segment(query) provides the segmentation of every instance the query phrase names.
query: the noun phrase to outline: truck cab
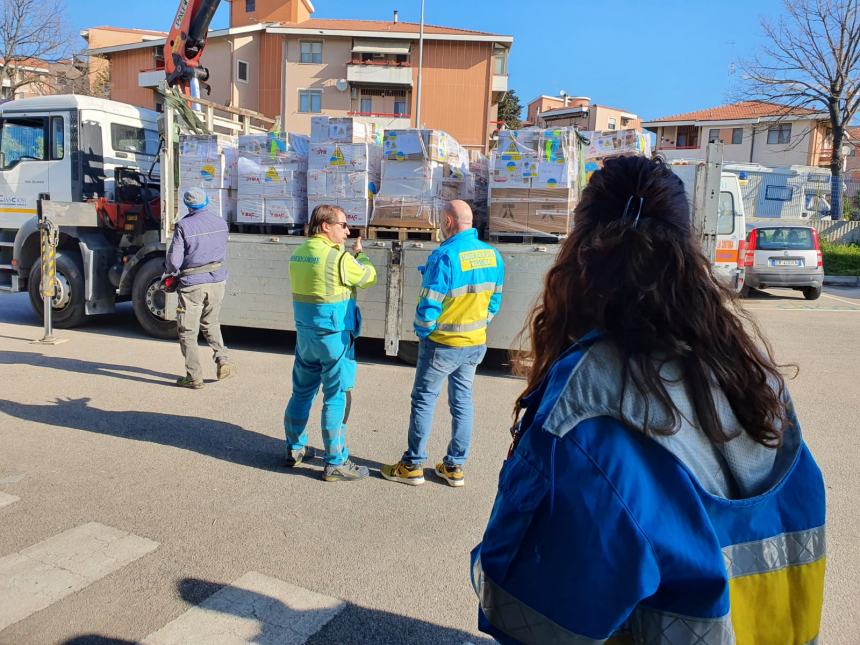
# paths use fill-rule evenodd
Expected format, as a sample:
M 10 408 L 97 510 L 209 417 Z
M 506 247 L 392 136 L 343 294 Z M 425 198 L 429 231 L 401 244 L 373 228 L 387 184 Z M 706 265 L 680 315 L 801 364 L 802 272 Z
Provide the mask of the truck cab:
M 158 113 L 110 100 L 74 95 L 59 95 L 16 100 L 0 105 L 0 291 L 30 291 L 37 312 L 42 307 L 38 297 L 39 249 L 37 205 L 41 194 L 54 201 L 75 202 L 117 199 L 118 188 L 115 178 L 123 172 L 145 174 L 154 169 L 159 154 Z M 157 249 L 158 231 L 147 240 L 146 231 L 111 230 L 101 223 L 93 228 L 61 227 L 57 264 L 57 295 L 53 302 L 56 326 L 74 326 L 90 315 L 112 311 L 116 301 L 131 296 L 131 285 L 112 285 L 108 278 L 110 270 L 126 255 L 148 246 Z

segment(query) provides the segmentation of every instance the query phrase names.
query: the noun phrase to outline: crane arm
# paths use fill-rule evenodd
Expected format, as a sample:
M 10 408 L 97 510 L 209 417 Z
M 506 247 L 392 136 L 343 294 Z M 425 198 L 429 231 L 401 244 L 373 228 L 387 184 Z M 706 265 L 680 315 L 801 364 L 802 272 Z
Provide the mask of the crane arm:
M 208 68 L 202 67 L 200 59 L 206 44 L 209 26 L 221 0 L 179 0 L 179 6 L 164 47 L 165 72 L 168 85 L 172 87 L 179 85 L 183 92 L 187 93 L 192 79 L 196 78 L 203 83 L 209 78 Z

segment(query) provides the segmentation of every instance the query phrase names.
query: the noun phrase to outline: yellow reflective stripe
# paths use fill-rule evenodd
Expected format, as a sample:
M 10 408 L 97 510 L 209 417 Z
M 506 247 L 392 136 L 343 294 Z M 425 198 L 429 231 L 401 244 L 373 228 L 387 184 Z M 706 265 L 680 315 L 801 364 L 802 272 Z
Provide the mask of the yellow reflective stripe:
M 496 288 L 496 282 L 486 282 L 484 283 L 471 284 L 464 286 L 451 289 L 448 293 L 448 297 L 456 297 L 468 294 L 471 294 L 487 292 L 495 292 Z
M 335 293 L 335 289 L 339 286 L 336 281 L 336 276 L 335 265 L 338 259 L 339 251 L 337 248 L 329 248 L 325 263 L 325 271 L 324 275 L 325 279 L 325 287 L 326 293 L 330 295 Z
M 352 298 L 352 292 L 344 292 L 344 293 L 328 295 L 310 294 L 301 294 L 293 293 L 292 297 L 295 302 L 310 304 L 328 304 L 342 302 Z
M 445 294 L 426 288 L 422 288 L 419 293 L 419 298 L 424 298 L 438 302 L 443 302 L 445 298 Z
M 374 277 L 374 271 L 369 268 L 365 268 L 364 274 L 356 286 L 360 288 L 372 281 Z

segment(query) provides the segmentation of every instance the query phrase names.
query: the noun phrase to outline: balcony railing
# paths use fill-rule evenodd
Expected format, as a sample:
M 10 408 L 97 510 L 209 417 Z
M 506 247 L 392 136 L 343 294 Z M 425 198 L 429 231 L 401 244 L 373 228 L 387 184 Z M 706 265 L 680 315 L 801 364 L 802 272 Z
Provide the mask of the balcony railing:
M 670 145 L 659 145 L 655 148 L 658 150 L 696 150 L 701 147 L 698 145 L 682 146 Z
M 397 61 L 385 59 L 381 60 L 363 60 L 354 58 L 346 62 L 347 65 L 367 65 L 393 67 L 411 67 L 411 61 Z
M 412 115 L 408 114 L 385 113 L 377 112 L 369 112 L 351 111 L 346 114 L 349 116 L 354 116 L 374 118 L 395 118 L 410 119 Z
M 347 68 L 347 80 L 353 83 L 366 84 L 399 85 L 411 86 L 413 78 L 411 65 L 353 63 L 348 63 Z

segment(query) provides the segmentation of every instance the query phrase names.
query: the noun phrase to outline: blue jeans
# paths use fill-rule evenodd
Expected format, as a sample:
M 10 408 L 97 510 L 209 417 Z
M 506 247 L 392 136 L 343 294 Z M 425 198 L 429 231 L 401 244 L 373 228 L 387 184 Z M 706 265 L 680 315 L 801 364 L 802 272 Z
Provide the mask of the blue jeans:
M 326 464 L 337 465 L 344 463 L 349 455 L 345 442 L 347 397 L 347 392 L 353 388 L 355 382 L 356 366 L 352 333 L 348 331 L 320 334 L 298 330 L 292 376 L 292 394 L 284 414 L 284 422 L 287 450 L 299 450 L 307 444 L 306 428 L 311 407 L 321 385 L 324 397 L 321 422 Z
M 478 366 L 486 355 L 486 345 L 466 347 L 450 347 L 423 338 L 420 342 L 418 361 L 411 398 L 412 402 L 408 436 L 408 450 L 403 454 L 402 461 L 411 466 L 420 466 L 428 458 L 426 448 L 431 430 L 436 401 L 447 376 L 449 405 L 452 418 L 452 435 L 444 461 L 447 466 L 463 465 L 468 457 L 473 424 L 472 384 Z

